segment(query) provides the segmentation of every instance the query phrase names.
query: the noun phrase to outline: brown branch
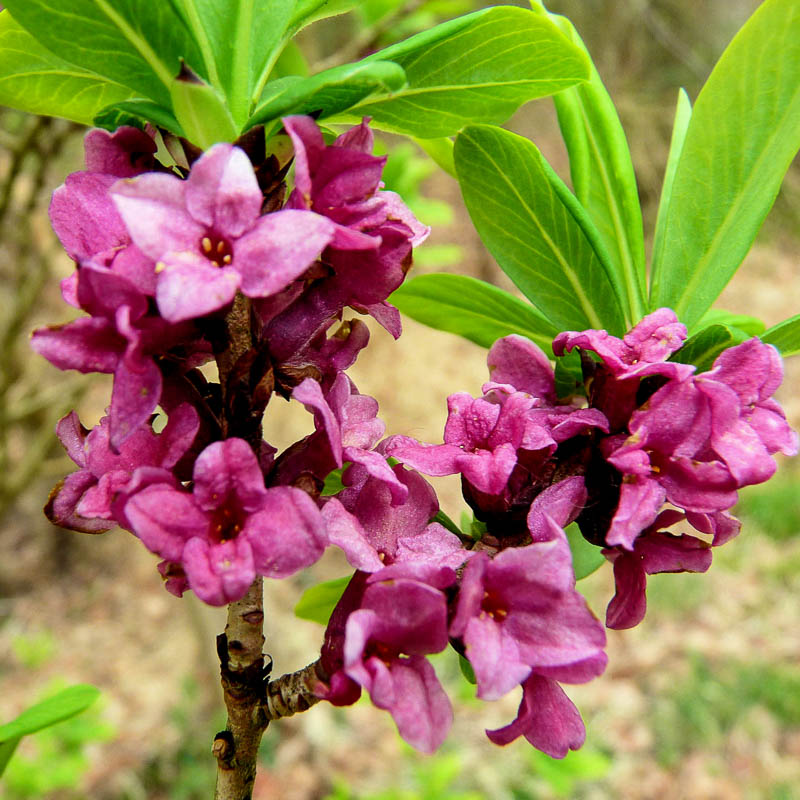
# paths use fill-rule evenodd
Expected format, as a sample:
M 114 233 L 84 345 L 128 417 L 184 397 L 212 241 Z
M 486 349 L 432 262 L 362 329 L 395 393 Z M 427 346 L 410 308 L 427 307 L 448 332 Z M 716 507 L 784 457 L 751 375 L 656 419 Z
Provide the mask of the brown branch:
M 217 649 L 221 666 L 221 680 L 228 717 L 226 730 L 216 735 L 212 750 L 218 764 L 215 800 L 250 800 L 256 776 L 258 748 L 268 721 L 263 712 L 264 680 L 263 589 L 262 578 L 258 575 L 242 599 L 229 605 L 225 632 L 217 637 Z M 225 336 L 223 342 L 215 342 L 215 353 L 223 395 L 223 437 L 230 430 L 232 421 L 228 417 L 229 404 L 225 395 L 230 376 L 237 362 L 252 347 L 249 300 L 238 294 L 225 321 Z M 255 451 L 261 442 L 252 441 Z M 259 429 L 257 439 L 262 438 Z
M 228 716 L 226 730 L 216 735 L 212 750 L 218 764 L 215 800 L 250 800 L 256 775 L 258 750 L 263 733 L 269 721 L 263 712 L 264 676 L 263 595 L 262 578 L 258 576 L 242 599 L 229 605 L 227 626 L 217 641 L 221 665 L 221 679 Z
M 320 682 L 327 682 L 328 678 L 321 666 L 320 659 L 295 672 L 284 675 L 277 679 L 270 681 L 266 688 L 265 709 L 265 715 L 268 720 L 273 720 L 294 715 L 307 710 L 321 700 L 316 695 L 314 690 Z

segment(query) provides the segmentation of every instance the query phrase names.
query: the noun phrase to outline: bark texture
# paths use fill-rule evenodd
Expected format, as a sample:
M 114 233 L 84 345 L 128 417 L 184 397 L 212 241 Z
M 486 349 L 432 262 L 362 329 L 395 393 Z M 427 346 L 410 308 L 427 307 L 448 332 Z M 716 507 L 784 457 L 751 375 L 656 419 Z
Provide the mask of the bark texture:
M 221 678 L 228 719 L 226 730 L 216 735 L 212 751 L 217 759 L 218 767 L 215 800 L 251 800 L 256 774 L 258 748 L 268 720 L 263 707 L 265 685 L 263 619 L 263 593 L 262 578 L 258 577 L 242 599 L 229 605 L 226 631 L 218 637 L 217 643 L 221 666 Z

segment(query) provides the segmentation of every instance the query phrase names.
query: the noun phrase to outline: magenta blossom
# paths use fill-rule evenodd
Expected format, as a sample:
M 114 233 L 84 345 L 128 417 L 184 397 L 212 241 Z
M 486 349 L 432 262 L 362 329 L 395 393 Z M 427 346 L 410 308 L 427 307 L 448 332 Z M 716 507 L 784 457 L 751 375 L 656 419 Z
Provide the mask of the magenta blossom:
M 447 602 L 442 590 L 454 582 L 457 575 L 451 570 L 442 570 L 436 585 L 400 575 L 384 581 L 380 572 L 367 578 L 363 573 L 357 572 L 331 618 L 321 660 L 331 676 L 328 684 L 319 686 L 319 695 L 337 705 L 349 704 L 358 699 L 361 686 L 368 691 L 375 705 L 391 713 L 403 738 L 411 745 L 425 753 L 432 753 L 443 742 L 452 722 L 452 711 L 450 703 L 425 655 L 439 652 L 447 646 Z
M 661 530 L 683 520 L 685 515 L 673 510 L 665 510 L 659 514 L 654 523 L 636 538 L 632 551 L 619 547 L 604 549 L 603 554 L 614 564 L 615 594 L 608 606 L 606 614 L 606 626 L 613 629 L 624 629 L 636 626 L 644 618 L 646 610 L 646 575 L 670 572 L 704 572 L 711 566 L 712 554 L 709 545 L 695 537 L 684 534 L 674 535 Z
M 258 461 L 247 443 L 240 439 L 227 439 L 208 446 L 195 461 L 192 493 L 185 492 L 169 483 L 152 484 L 132 496 L 124 509 L 133 531 L 149 549 L 171 563 L 182 567 L 188 585 L 203 601 L 212 605 L 223 605 L 241 598 L 257 575 L 274 578 L 283 578 L 317 561 L 327 544 L 323 520 L 317 507 L 308 495 L 299 489 L 283 486 L 266 489 Z
M 370 475 L 366 468 L 354 465 L 345 472 L 345 480 L 351 485 L 326 502 L 321 513 L 326 520 L 330 542 L 342 548 L 352 566 L 366 572 L 375 572 L 393 564 L 424 566 L 435 570 L 442 567 L 457 568 L 473 554 L 463 548 L 459 539 L 438 523 L 431 521 L 439 508 L 434 490 L 419 474 L 405 469 L 400 465 L 391 468 L 398 482 L 407 489 L 407 497 L 399 504 L 394 504 L 391 486 L 381 478 Z
M 350 379 L 343 372 L 338 374 L 329 390 L 325 393 L 313 378 L 305 378 L 293 391 L 292 398 L 299 401 L 314 415 L 316 432 L 283 454 L 277 466 L 276 474 L 280 483 L 292 483 L 300 474 L 308 473 L 323 481 L 332 470 L 342 467 L 345 461 L 363 465 L 369 473 L 389 485 L 394 503 L 405 501 L 408 489 L 398 479 L 388 464 L 384 455 L 374 450 L 385 429 L 384 423 L 377 418 L 378 404 L 374 398 L 359 393 Z
M 488 361 L 493 380 L 483 386 L 483 397 L 474 398 L 463 392 L 448 397 L 449 414 L 442 445 L 423 444 L 404 436 L 391 437 L 387 445 L 387 453 L 412 467 L 431 475 L 463 474 L 466 497 L 478 512 L 497 514 L 528 506 L 538 492 L 547 486 L 552 475 L 551 459 L 562 444 L 574 438 L 590 435 L 593 430 L 608 432 L 608 423 L 601 411 L 555 403 L 555 381 L 552 368 L 543 353 L 531 342 L 519 336 L 509 336 L 496 342 L 489 352 Z
M 67 477 L 52 495 L 46 511 L 54 523 L 71 529 L 91 533 L 105 531 L 124 521 L 115 518 L 112 507 L 117 494 L 130 485 L 134 472 L 141 467 L 160 468 L 166 477 L 191 446 L 199 428 L 197 412 L 187 404 L 181 404 L 170 413 L 168 423 L 160 434 L 156 434 L 150 426 L 142 426 L 124 442 L 116 454 L 111 446 L 109 417 L 103 417 L 98 425 L 90 432 L 83 427 L 74 411 L 60 420 L 57 427 L 57 433 L 68 454 L 80 469 Z
M 563 670 L 565 674 L 575 665 L 590 661 L 598 666 L 598 675 L 604 665 L 605 634 L 602 627 L 588 609 L 582 596 L 576 591 L 570 552 L 562 527 L 576 517 L 586 496 L 581 478 L 571 478 L 544 491 L 532 506 L 528 521 L 535 542 L 525 547 L 505 549 L 491 559 L 481 551 L 468 562 L 463 574 L 456 613 L 450 627 L 450 635 L 464 640 L 466 656 L 475 670 L 479 698 L 496 699 L 524 681 L 531 672 L 550 674 Z
M 775 349 L 754 338 L 725 352 L 715 361 L 711 371 L 663 386 L 630 419 L 628 437 L 613 437 L 603 444 L 606 459 L 624 475 L 618 509 L 612 521 L 607 540 L 608 545 L 621 544 L 630 549 L 636 536 L 652 523 L 665 499 L 688 511 L 700 514 L 717 514 L 734 505 L 737 499 L 737 488 L 766 481 L 776 470 L 773 453 L 797 454 L 797 436 L 789 427 L 781 409 L 770 396 L 782 380 L 781 361 Z
M 118 182 L 112 190 L 112 196 L 135 244 L 157 264 L 158 275 L 156 297 L 161 315 L 173 322 L 203 316 L 229 305 L 238 290 L 251 297 L 267 297 L 280 291 L 305 271 L 331 240 L 335 226 L 323 216 L 308 211 L 286 210 L 261 216 L 262 195 L 251 163 L 243 151 L 228 144 L 218 144 L 206 152 L 194 164 L 185 182 L 173 175 L 153 173 Z
M 129 233 L 111 198 L 110 189 L 121 178 L 128 178 L 156 168 L 155 153 L 157 144 L 149 135 L 135 128 L 122 127 L 113 134 L 97 129 L 89 131 L 84 139 L 86 170 L 69 175 L 64 184 L 54 192 L 49 211 L 52 226 L 69 256 L 79 264 L 91 260 L 98 265 L 110 268 L 129 279 L 142 292 L 152 295 L 155 290 L 155 264 L 132 243 Z M 77 307 L 77 272 L 62 281 L 62 291 L 67 302 Z
M 127 278 L 108 269 L 87 264 L 79 270 L 77 300 L 92 317 L 78 319 L 65 325 L 39 329 L 34 332 L 30 346 L 60 369 L 74 369 L 83 373 L 100 372 L 114 374 L 110 411 L 111 447 L 118 448 L 150 417 L 159 402 L 163 387 L 163 377 L 158 357 L 178 348 L 172 360 L 176 366 L 182 363 L 187 368 L 204 362 L 208 356 L 208 346 L 190 323 L 172 324 L 149 313 L 148 299 Z

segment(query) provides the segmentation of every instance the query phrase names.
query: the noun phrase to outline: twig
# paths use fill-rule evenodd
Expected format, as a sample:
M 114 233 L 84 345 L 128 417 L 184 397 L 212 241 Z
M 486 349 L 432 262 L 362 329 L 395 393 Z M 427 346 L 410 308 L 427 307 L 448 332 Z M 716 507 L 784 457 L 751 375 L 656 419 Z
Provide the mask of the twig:
M 268 723 L 262 706 L 264 668 L 263 645 L 263 594 L 262 579 L 259 575 L 242 599 L 229 605 L 226 631 L 218 637 L 218 652 L 220 656 L 223 692 L 228 714 L 226 730 L 216 735 L 212 750 L 218 764 L 215 800 L 247 800 L 251 797 L 256 775 L 258 750 L 263 733 Z
M 327 682 L 328 677 L 322 668 L 320 659 L 295 672 L 284 675 L 268 683 L 266 691 L 265 708 L 266 719 L 273 720 L 290 716 L 307 710 L 321 700 L 315 693 L 315 689 L 320 682 Z

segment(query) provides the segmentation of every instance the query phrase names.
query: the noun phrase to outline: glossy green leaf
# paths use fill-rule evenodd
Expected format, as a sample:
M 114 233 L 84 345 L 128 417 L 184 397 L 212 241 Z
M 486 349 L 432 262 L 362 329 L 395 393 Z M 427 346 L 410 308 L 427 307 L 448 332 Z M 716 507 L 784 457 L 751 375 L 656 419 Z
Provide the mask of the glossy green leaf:
M 747 315 L 737 314 L 721 309 L 713 308 L 708 310 L 698 322 L 690 331 L 692 335 L 712 325 L 717 324 L 725 325 L 736 328 L 747 333 L 751 336 L 761 336 L 766 329 L 765 323 L 760 319 Z
M 761 338 L 764 342 L 774 345 L 781 353 L 785 357 L 800 353 L 800 315 L 796 315 L 772 327 L 765 332 Z
M 258 86 L 264 82 L 283 46 L 283 38 L 295 6 L 294 0 L 172 0 L 197 40 L 203 53 L 211 83 L 221 89 L 226 97 L 233 117 L 240 126 L 247 120 L 251 109 L 251 100 Z
M 724 350 L 741 343 L 752 337 L 748 333 L 735 327 L 722 324 L 713 324 L 687 339 L 683 346 L 669 359 L 680 363 L 695 364 L 699 373 L 711 369 L 714 361 Z
M 215 88 L 201 81 L 185 80 L 180 78 L 172 81 L 170 88 L 172 103 L 176 118 L 187 139 L 202 150 L 206 150 L 216 143 L 223 142 L 233 143 L 238 137 L 237 128 L 224 100 Z
M 300 600 L 295 607 L 294 612 L 296 617 L 326 625 L 336 605 L 343 594 L 352 576 L 346 576 L 336 579 L 320 583 L 305 590 Z
M 484 243 L 502 268 L 545 317 L 559 330 L 579 330 L 589 328 L 604 328 L 616 335 L 622 335 L 626 328 L 620 300 L 625 290 L 613 286 L 614 274 L 596 230 L 580 205 L 529 140 L 501 129 L 489 126 L 469 126 L 458 135 L 455 147 L 456 168 L 464 199 L 472 220 Z
M 552 340 L 559 331 L 529 304 L 498 288 L 478 279 L 466 276 L 446 274 L 431 274 L 416 277 L 406 282 L 390 296 L 389 301 L 412 319 L 434 328 L 457 334 L 488 349 L 497 339 L 510 334 L 519 334 L 531 339 L 548 353 L 552 352 Z
M 376 93 L 383 94 L 390 92 L 405 84 L 405 73 L 401 67 L 391 62 L 379 61 L 366 63 L 349 64 L 333 68 L 308 78 L 287 76 L 267 84 L 265 92 L 246 127 L 251 127 L 290 114 L 314 113 L 316 119 L 321 119 L 342 112 L 357 104 L 362 99 Z
M 549 14 L 571 42 L 585 53 L 591 66 L 589 80 L 553 96 L 561 130 L 569 154 L 571 179 L 576 197 L 587 211 L 599 233 L 625 289 L 628 320 L 634 324 L 646 314 L 646 271 L 642 216 L 635 174 L 625 134 L 613 103 L 580 37 L 571 22 L 561 15 Z M 533 6 L 546 13 L 534 0 Z
M 82 712 L 95 702 L 101 692 L 95 687 L 84 684 L 79 684 L 63 690 L 51 697 L 26 709 L 17 718 L 10 722 L 0 726 L 0 743 L 31 734 L 70 718 Z
M 176 135 L 185 136 L 184 132 L 171 110 L 143 98 L 132 98 L 132 99 L 116 103 L 101 110 L 94 116 L 93 125 L 112 131 L 122 125 L 132 124 L 142 128 L 147 121 Z
M 582 535 L 576 523 L 571 523 L 565 530 L 572 555 L 574 575 L 576 580 L 581 580 L 594 572 L 602 566 L 606 560 L 602 554 L 601 548 L 591 544 Z
M 775 198 L 786 170 L 800 147 L 800 4 L 795 0 L 766 0 L 728 46 L 696 101 L 676 170 L 663 226 L 663 245 L 652 268 L 651 307 L 671 306 L 689 327 L 709 308 L 743 260 Z
M 131 97 L 135 93 L 131 89 L 75 66 L 53 54 L 41 45 L 13 19 L 7 10 L 0 13 L 0 104 L 32 113 L 61 117 L 83 124 L 90 125 L 96 113 L 109 104 Z
M 664 256 L 664 227 L 672 191 L 676 169 L 682 152 L 692 113 L 691 102 L 685 90 L 680 88 L 675 113 L 668 157 L 661 191 L 654 236 L 652 262 L 661 261 Z
M 168 2 L 152 2 L 148 0 L 9 0 L 4 3 L 16 21 L 47 49 L 84 70 L 89 70 L 130 88 L 162 105 L 169 106 L 169 83 L 179 72 L 182 58 L 198 73 L 204 72 L 202 58 L 192 37 L 179 16 Z
M 406 87 L 383 99 L 362 101 L 353 111 L 356 115 L 370 115 L 383 127 L 420 138 L 437 138 L 453 135 L 467 122 L 504 122 L 524 102 L 563 90 L 588 77 L 587 57 L 565 37 L 551 21 L 528 10 L 507 6 L 497 6 L 445 23 L 378 52 L 365 61 L 392 60 L 404 68 L 409 83 Z

